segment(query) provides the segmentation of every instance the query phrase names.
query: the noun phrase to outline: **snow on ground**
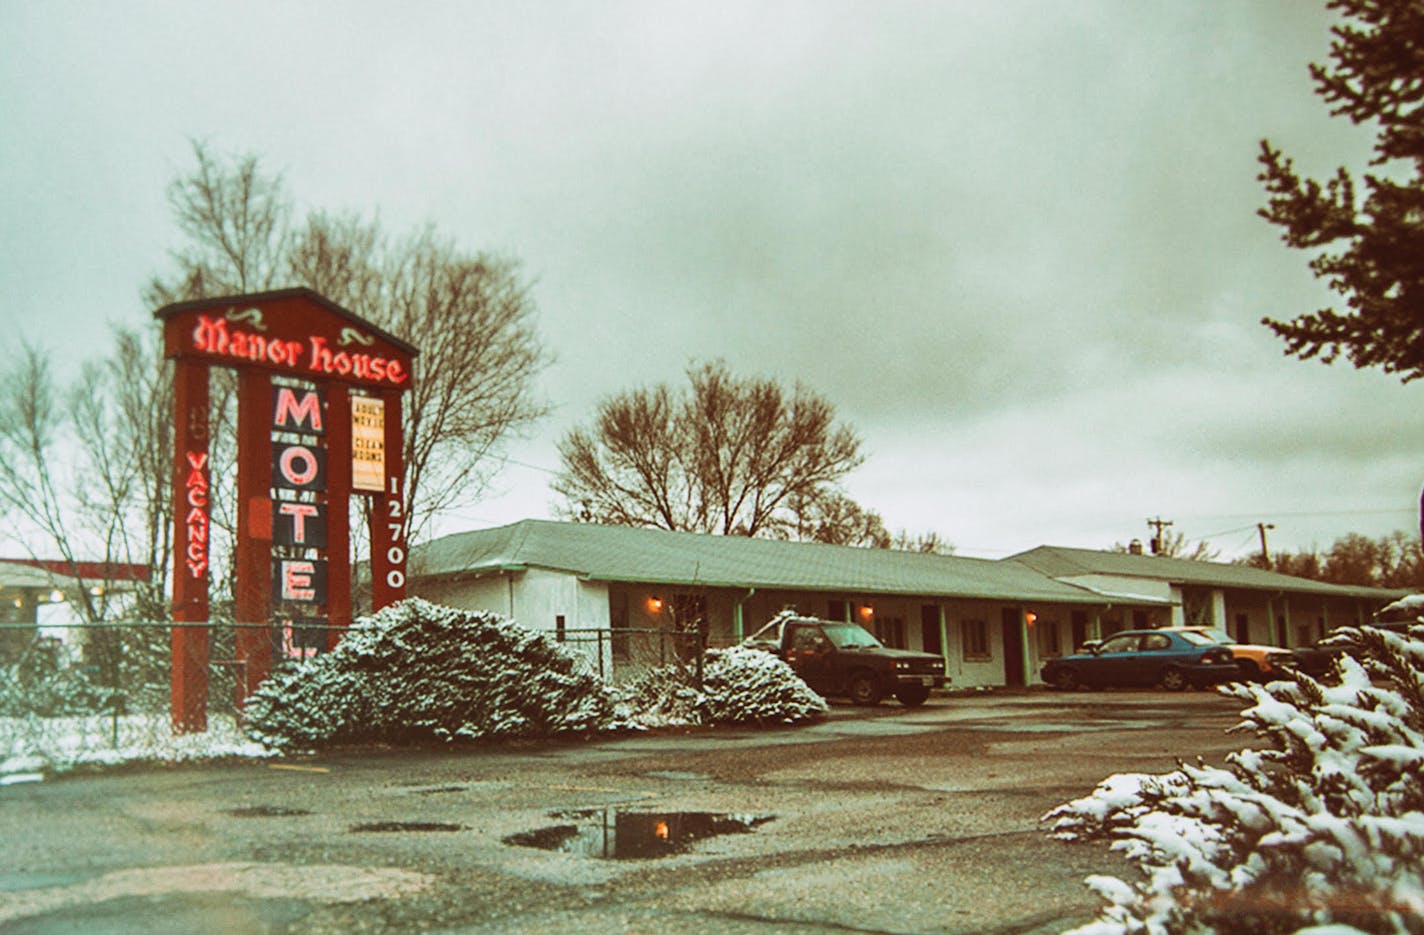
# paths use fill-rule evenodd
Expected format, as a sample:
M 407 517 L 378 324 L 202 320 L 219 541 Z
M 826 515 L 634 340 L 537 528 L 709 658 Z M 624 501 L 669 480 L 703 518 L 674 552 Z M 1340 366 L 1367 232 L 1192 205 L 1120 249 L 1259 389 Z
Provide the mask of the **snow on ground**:
M 86 766 L 108 766 L 131 762 L 170 762 L 228 757 L 262 758 L 276 754 L 246 737 L 232 716 L 210 716 L 206 732 L 175 735 L 166 712 L 120 716 L 0 718 L 0 785 L 39 780 L 45 775 L 64 772 Z
M 699 686 L 686 662 L 655 670 L 630 691 L 605 684 L 582 657 L 541 631 L 530 630 L 495 614 L 457 610 L 412 598 L 357 621 L 337 649 L 277 672 L 248 701 L 245 730 L 229 715 L 210 714 L 207 732 L 175 735 L 167 714 L 0 717 L 0 785 L 33 780 L 87 765 L 111 765 L 134 761 L 173 762 L 205 758 L 278 756 L 281 750 L 314 749 L 354 742 L 425 742 L 502 736 L 540 736 L 726 724 L 795 724 L 824 718 L 827 704 L 781 660 L 758 650 L 735 648 L 710 655 Z

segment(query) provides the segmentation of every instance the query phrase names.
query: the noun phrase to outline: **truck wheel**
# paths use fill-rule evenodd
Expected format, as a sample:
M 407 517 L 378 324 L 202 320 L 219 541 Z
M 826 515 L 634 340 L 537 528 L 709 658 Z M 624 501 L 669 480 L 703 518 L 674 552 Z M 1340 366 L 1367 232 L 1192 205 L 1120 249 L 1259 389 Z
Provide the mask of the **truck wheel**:
M 852 702 L 857 705 L 866 706 L 876 706 L 880 701 L 883 694 L 879 683 L 872 673 L 864 671 L 858 671 L 851 676 L 849 684 L 849 695 Z
M 900 703 L 906 707 L 916 707 L 923 704 L 929 696 L 931 689 L 922 685 L 907 685 L 897 689 L 895 696 Z

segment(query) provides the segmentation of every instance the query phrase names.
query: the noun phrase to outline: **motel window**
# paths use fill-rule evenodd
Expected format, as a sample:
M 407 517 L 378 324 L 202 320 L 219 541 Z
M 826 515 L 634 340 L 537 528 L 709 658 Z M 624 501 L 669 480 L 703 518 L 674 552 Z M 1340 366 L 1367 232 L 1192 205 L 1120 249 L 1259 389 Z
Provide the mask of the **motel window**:
M 832 600 L 828 602 L 826 619 L 833 621 L 848 621 L 851 619 L 849 602 L 844 600 Z
M 1149 627 L 1148 613 L 1144 610 L 1134 610 L 1132 616 L 1133 621 L 1132 625 L 1134 629 L 1145 629 Z
M 973 620 L 964 620 L 961 625 L 963 641 L 963 652 L 965 659 L 981 661 L 991 659 L 987 623 L 981 619 Z
M 875 618 L 875 634 L 880 641 L 888 647 L 900 649 L 906 648 L 904 618 L 894 617 L 888 618 Z
M 563 643 L 566 639 L 566 619 L 564 615 L 556 615 L 555 620 L 555 628 L 556 640 Z

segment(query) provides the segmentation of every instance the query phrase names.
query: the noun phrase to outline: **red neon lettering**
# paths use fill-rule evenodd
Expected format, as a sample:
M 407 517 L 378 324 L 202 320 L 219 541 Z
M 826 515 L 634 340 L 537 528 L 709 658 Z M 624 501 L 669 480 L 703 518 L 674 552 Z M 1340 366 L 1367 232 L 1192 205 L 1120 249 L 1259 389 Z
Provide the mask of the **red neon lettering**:
M 196 350 L 219 354 L 225 353 L 228 345 L 228 337 L 226 323 L 223 319 L 200 315 L 198 324 L 193 333 L 194 346 Z
M 192 578 L 201 579 L 205 573 L 208 563 L 209 518 L 206 510 L 209 485 L 205 471 L 208 461 L 208 452 L 185 452 L 191 471 L 185 482 L 186 500 L 191 508 L 185 518 L 187 541 L 185 562 Z
M 293 536 L 296 543 L 300 544 L 306 542 L 306 530 L 305 525 L 306 519 L 317 515 L 318 509 L 315 505 L 302 503 L 284 502 L 279 505 L 279 513 L 293 517 Z
M 281 427 L 299 427 L 304 424 L 308 424 L 312 432 L 322 432 L 322 417 L 319 394 L 311 391 L 305 391 L 299 401 L 293 389 L 287 387 L 279 387 L 274 416 L 274 425 Z
M 316 478 L 318 470 L 318 461 L 314 454 L 308 449 L 302 446 L 290 446 L 283 451 L 279 460 L 279 467 L 286 480 L 294 486 L 304 486 Z M 295 464 L 300 460 L 304 465 L 299 469 Z
M 312 580 L 316 568 L 311 561 L 289 561 L 282 564 L 282 592 L 284 600 L 309 601 L 315 598 L 316 593 Z
M 311 356 L 309 364 L 309 369 L 320 372 L 331 373 L 331 363 L 332 355 L 329 349 L 327 349 L 325 339 L 319 336 L 311 336 Z
M 360 353 L 354 354 L 344 351 L 333 352 L 327 345 L 326 339 L 320 336 L 312 336 L 308 369 L 319 373 L 344 375 L 352 375 L 360 379 L 399 385 L 406 380 L 406 373 L 399 361 Z

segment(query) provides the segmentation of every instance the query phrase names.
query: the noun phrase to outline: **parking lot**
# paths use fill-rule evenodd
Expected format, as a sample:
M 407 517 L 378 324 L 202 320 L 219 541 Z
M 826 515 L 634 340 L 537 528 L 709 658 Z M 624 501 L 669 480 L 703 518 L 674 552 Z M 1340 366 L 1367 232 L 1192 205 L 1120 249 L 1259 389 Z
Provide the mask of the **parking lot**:
M 1169 771 L 1178 758 L 1219 760 L 1253 740 L 1225 730 L 1237 722 L 1237 703 L 1209 693 L 1023 691 L 937 696 L 920 709 L 835 707 L 827 722 L 808 728 L 665 733 L 553 742 L 508 742 L 455 750 L 365 751 L 260 762 L 137 769 L 0 788 L 0 929 L 7 931 L 207 931 L 833 932 L 1058 932 L 1091 918 L 1097 902 L 1080 883 L 1088 873 L 1128 873 L 1125 863 L 1101 846 L 1054 842 L 1038 824 L 1041 814 L 1119 771 Z

